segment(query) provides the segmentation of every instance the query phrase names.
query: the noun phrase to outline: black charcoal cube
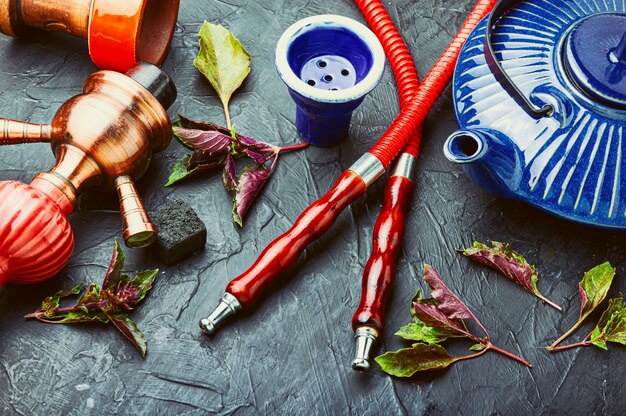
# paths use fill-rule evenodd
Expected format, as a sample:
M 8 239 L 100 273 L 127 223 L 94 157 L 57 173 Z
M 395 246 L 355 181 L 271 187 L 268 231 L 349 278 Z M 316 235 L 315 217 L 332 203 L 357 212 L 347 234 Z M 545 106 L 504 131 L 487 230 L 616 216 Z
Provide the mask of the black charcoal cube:
M 158 239 L 155 245 L 158 254 L 162 262 L 167 265 L 171 265 L 192 254 L 200 250 L 205 246 L 207 235 L 207 231 L 204 223 L 200 220 L 195 212 L 188 204 L 181 200 L 175 200 L 158 210 L 151 218 L 157 229 Z

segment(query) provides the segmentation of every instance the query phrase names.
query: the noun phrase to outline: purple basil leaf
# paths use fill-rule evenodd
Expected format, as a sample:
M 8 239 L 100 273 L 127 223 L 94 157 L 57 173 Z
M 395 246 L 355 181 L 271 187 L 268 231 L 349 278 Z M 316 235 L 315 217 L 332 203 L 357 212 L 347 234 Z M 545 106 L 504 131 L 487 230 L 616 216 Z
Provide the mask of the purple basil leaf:
M 533 265 L 529 264 L 527 260 L 520 254 L 511 248 L 509 244 L 492 241 L 492 248 L 480 242 L 474 242 L 472 246 L 461 253 L 472 260 L 498 271 L 505 276 L 556 309 L 561 310 L 559 306 L 550 301 L 541 294 L 537 287 L 538 275 Z
M 119 245 L 116 239 L 115 243 L 112 257 L 102 285 L 102 290 L 111 290 L 115 288 L 118 284 L 120 280 L 121 276 L 121 272 L 124 264 L 125 256 Z
M 245 149 L 244 153 L 249 157 L 259 164 L 265 164 L 269 159 L 273 158 L 275 153 L 263 154 L 249 149 Z
M 211 131 L 217 131 L 226 135 L 231 135 L 227 128 L 211 122 L 200 122 L 192 120 L 183 116 L 179 114 L 179 119 L 178 124 L 180 127 L 192 129 Z
M 265 184 L 266 184 L 274 169 L 278 159 L 278 154 L 276 154 L 272 163 L 270 169 L 266 169 L 264 165 L 258 165 L 246 168 L 239 178 L 239 187 L 234 199 L 233 214 L 234 221 L 241 226 L 243 226 L 243 218 Z
M 465 304 L 446 286 L 438 273 L 431 265 L 425 264 L 424 267 L 424 280 L 430 287 L 432 291 L 431 295 L 438 303 L 437 308 L 449 318 L 453 320 L 456 319 L 470 319 L 477 322 L 477 319 Z
M 137 272 L 134 279 L 131 280 L 128 275 L 124 275 L 124 284 L 118 286 L 115 292 L 115 297 L 122 302 L 122 306 L 128 309 L 132 307 L 144 299 L 147 294 L 151 289 L 154 282 L 158 274 L 159 269 L 155 269 L 151 270 L 147 270 L 142 272 Z
M 44 299 L 40 308 L 35 312 L 25 315 L 26 319 L 34 318 L 46 323 L 63 324 L 97 321 L 107 323 L 109 319 L 97 309 L 93 310 L 87 308 L 90 304 L 99 300 L 99 288 L 94 284 L 90 285 L 85 293 L 74 307 L 60 308 L 60 300 L 66 297 L 78 295 L 83 285 L 82 284 L 74 287 L 68 290 L 63 290 L 48 298 Z
M 237 134 L 236 133 L 236 137 L 239 144 L 245 148 L 261 149 L 266 148 L 269 146 L 268 144 L 249 137 L 244 136 Z
M 82 289 L 83 283 L 75 286 L 70 289 L 65 290 L 61 290 L 56 293 L 52 296 L 45 298 L 40 307 L 35 313 L 41 312 L 47 314 L 54 315 L 59 307 L 61 299 L 72 296 L 78 295 Z
M 147 350 L 147 343 L 145 337 L 136 324 L 126 313 L 118 313 L 109 315 L 108 316 L 111 321 L 122 334 L 134 344 L 141 354 L 144 358 Z
M 608 261 L 593 268 L 585 273 L 582 280 L 579 283 L 579 293 L 581 305 L 580 316 L 581 321 L 594 311 L 597 306 L 604 300 L 615 276 L 616 270 Z
M 241 226 L 243 226 L 243 218 L 249 209 L 259 193 L 271 175 L 271 171 L 261 168 L 258 170 L 251 170 L 243 173 L 239 179 L 239 187 L 234 199 L 233 214 L 234 221 Z
M 187 118 L 179 114 L 179 125 L 184 128 L 211 131 L 216 131 L 228 136 L 232 139 L 231 133 L 228 128 L 209 122 L 198 122 Z M 236 133 L 235 136 L 237 141 L 244 147 L 257 148 L 259 149 L 268 147 L 268 144 L 246 136 Z
M 469 335 L 462 322 L 461 321 L 449 318 L 446 314 L 439 310 L 437 306 L 415 302 L 413 304 L 415 317 L 427 326 L 435 329 L 441 331 L 458 334 L 463 336 L 467 336 Z
M 223 179 L 224 185 L 227 191 L 232 191 L 237 189 L 238 187 L 236 172 L 235 160 L 233 156 L 229 154 L 224 165 L 223 172 Z
M 116 240 L 113 254 L 101 288 L 93 282 L 74 306 L 60 307 L 60 300 L 66 297 L 80 294 L 81 285 L 76 286 L 71 289 L 58 292 L 53 296 L 46 298 L 39 310 L 24 317 L 27 318 L 34 318 L 47 323 L 66 324 L 82 322 L 100 322 L 105 323 L 112 322 L 140 351 L 145 357 L 146 347 L 145 337 L 126 313 L 132 310 L 134 305 L 141 301 L 151 289 L 159 270 L 148 270 L 137 273 L 132 280 L 129 275 L 121 273 L 124 262 L 124 254 Z
M 174 127 L 173 129 L 174 133 L 181 141 L 185 145 L 195 150 L 204 152 L 210 154 L 225 154 L 230 152 L 231 147 L 232 137 L 215 130 L 211 131 L 207 131 L 194 129 L 188 129 L 180 127 Z
M 199 151 L 194 151 L 189 159 L 188 164 L 188 168 L 191 170 L 201 169 L 203 171 L 211 170 L 219 168 L 225 163 L 228 154 L 210 154 L 205 152 Z
M 448 367 L 457 361 L 464 358 L 450 356 L 444 348 L 438 345 L 417 343 L 410 348 L 401 349 L 394 352 L 388 352 L 375 358 L 376 362 L 380 365 L 382 370 L 388 374 L 397 377 L 410 377 L 414 375 L 418 372 L 440 370 Z

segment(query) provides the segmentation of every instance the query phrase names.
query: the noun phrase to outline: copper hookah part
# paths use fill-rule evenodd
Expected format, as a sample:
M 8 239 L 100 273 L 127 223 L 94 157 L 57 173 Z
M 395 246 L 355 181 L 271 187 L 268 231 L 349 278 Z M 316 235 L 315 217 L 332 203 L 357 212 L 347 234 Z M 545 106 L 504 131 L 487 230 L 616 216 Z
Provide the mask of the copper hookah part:
M 133 182 L 144 174 L 152 158 L 152 154 L 163 150 L 169 145 L 172 135 L 172 126 L 166 111 L 176 98 L 176 89 L 169 76 L 153 65 L 142 63 L 129 70 L 126 75 L 106 70 L 94 73 L 85 80 L 83 93 L 70 99 L 60 106 L 50 125 L 39 125 L 10 120 L 0 120 L 0 144 L 6 145 L 11 144 L 39 142 L 49 142 L 56 157 L 56 166 L 47 172 L 37 174 L 31 185 L 52 199 L 68 215 L 76 205 L 78 195 L 86 186 L 103 190 L 117 189 L 120 200 L 120 207 L 124 228 L 123 236 L 127 247 L 143 247 L 153 242 L 156 237 L 156 229 L 151 222 L 139 197 Z
M 26 36 L 34 28 L 68 33 L 88 40 L 90 54 L 95 64 L 101 68 L 124 72 L 139 62 L 147 62 L 160 66 L 166 58 L 177 21 L 180 0 L 0 0 L 0 31 L 6 35 L 16 37 Z

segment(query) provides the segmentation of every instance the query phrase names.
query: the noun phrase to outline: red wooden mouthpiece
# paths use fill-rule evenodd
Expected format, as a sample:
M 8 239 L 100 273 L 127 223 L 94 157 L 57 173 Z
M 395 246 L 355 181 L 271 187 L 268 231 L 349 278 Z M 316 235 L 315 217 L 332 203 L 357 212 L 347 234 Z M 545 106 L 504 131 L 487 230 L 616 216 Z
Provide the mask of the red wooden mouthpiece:
M 363 273 L 361 301 L 353 318 L 352 325 L 354 330 L 362 326 L 369 326 L 380 332 L 384 327 L 384 312 L 386 304 L 396 273 L 396 258 L 403 239 L 405 228 L 405 218 L 414 186 L 413 182 L 408 178 L 400 176 L 394 176 L 388 180 L 385 192 L 383 208 L 375 225 L 373 236 L 373 247 L 372 254 L 367 263 Z
M 225 290 L 236 298 L 244 309 L 253 306 L 266 289 L 293 266 L 307 245 L 316 240 L 329 229 L 344 209 L 355 200 L 365 193 L 366 187 L 361 177 L 351 171 L 346 171 L 339 179 L 330 192 L 314 203 L 306 210 L 300 216 L 289 230 L 271 243 L 261 254 L 254 264 L 245 272 L 230 282 Z

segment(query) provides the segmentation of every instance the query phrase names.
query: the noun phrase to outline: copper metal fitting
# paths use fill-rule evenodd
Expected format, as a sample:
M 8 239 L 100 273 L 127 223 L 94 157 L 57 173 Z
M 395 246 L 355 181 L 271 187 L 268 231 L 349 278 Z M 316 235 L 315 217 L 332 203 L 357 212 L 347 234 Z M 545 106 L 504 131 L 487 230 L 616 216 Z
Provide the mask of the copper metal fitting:
M 88 40 L 90 54 L 95 64 L 101 68 L 124 72 L 140 61 L 161 65 L 167 55 L 177 20 L 180 0 L 0 0 L 0 32 L 10 36 L 24 36 L 33 28 L 66 32 Z
M 166 111 L 175 99 L 176 91 L 173 82 L 164 72 L 150 64 L 139 64 L 125 75 L 111 71 L 100 71 L 89 76 L 85 82 L 83 93 L 70 99 L 60 106 L 50 125 L 44 126 L 8 120 L 0 120 L 0 145 L 29 142 L 50 142 L 56 157 L 56 166 L 48 172 L 37 174 L 32 185 L 52 198 L 69 213 L 76 204 L 77 196 L 85 186 L 99 189 L 117 189 L 120 199 L 120 206 L 124 227 L 124 240 L 128 247 L 142 247 L 154 241 L 157 231 L 150 221 L 132 181 L 142 176 L 148 167 L 154 152 L 162 151 L 169 145 L 172 135 L 172 126 Z

